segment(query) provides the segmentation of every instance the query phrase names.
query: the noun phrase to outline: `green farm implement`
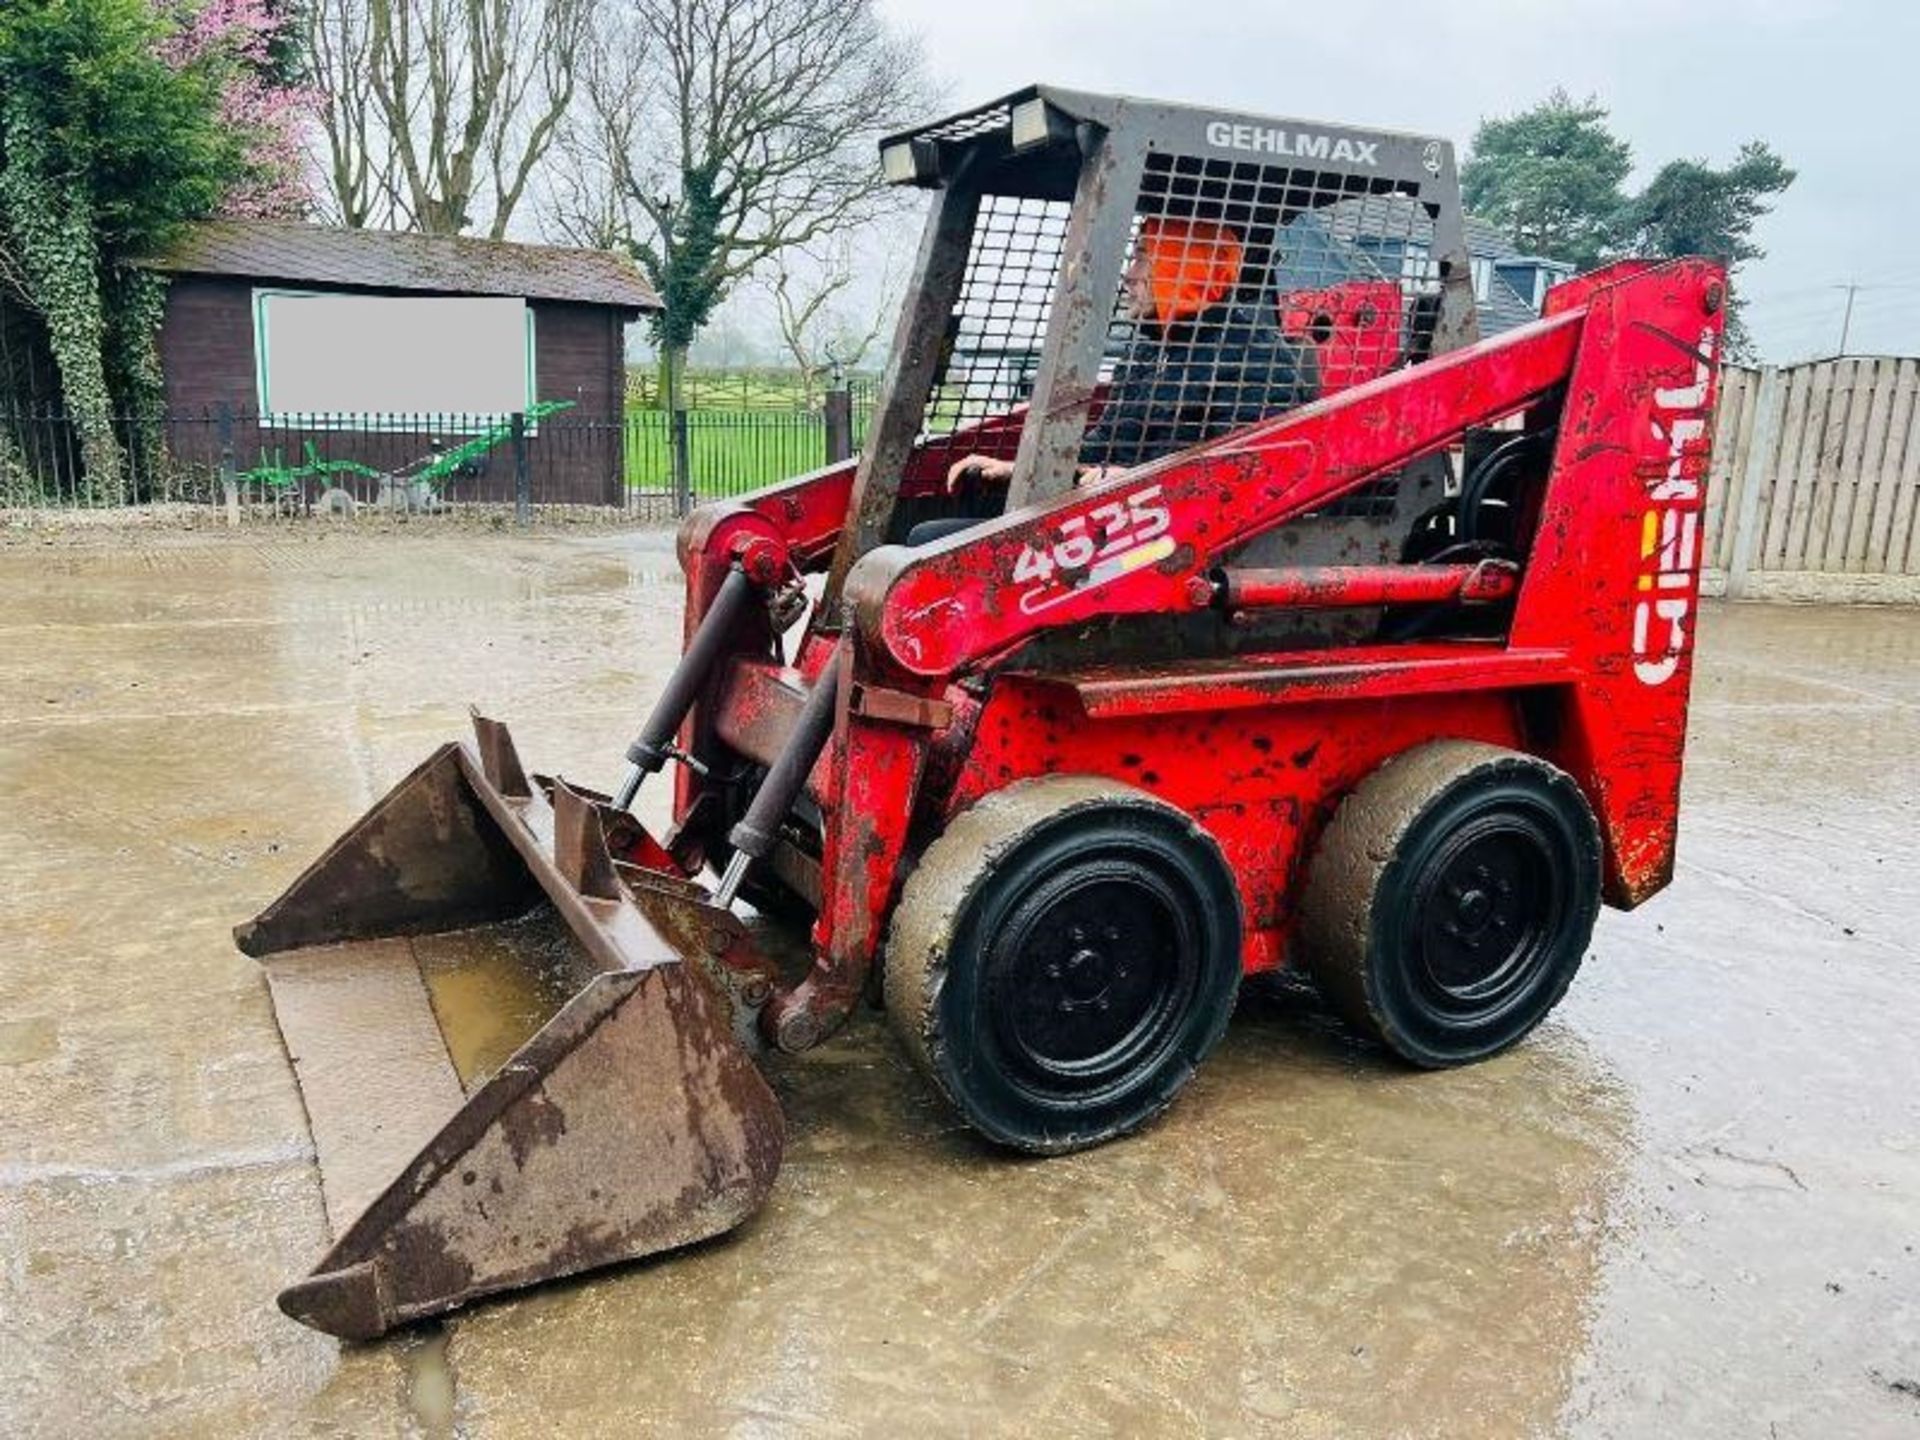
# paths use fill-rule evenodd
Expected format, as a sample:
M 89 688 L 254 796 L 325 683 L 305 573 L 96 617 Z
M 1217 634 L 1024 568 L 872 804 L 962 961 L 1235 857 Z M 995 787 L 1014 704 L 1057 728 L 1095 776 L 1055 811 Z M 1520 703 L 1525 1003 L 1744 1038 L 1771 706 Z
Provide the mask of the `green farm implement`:
M 485 425 L 459 444 L 443 449 L 437 439 L 427 454 L 392 471 L 383 471 L 358 461 L 322 458 L 313 439 L 304 443 L 304 463 L 287 466 L 278 450 L 270 461 L 263 449 L 260 465 L 239 475 L 241 482 L 273 491 L 277 498 L 303 495 L 309 482 L 321 487 L 315 508 L 352 515 L 361 503 L 348 487 L 351 481 L 374 482 L 373 503 L 384 509 L 413 512 L 438 510 L 445 502 L 445 489 L 453 480 L 474 474 L 478 463 L 513 435 L 513 421 L 503 418 Z M 541 401 L 528 406 L 523 417 L 527 428 L 574 407 L 574 401 Z

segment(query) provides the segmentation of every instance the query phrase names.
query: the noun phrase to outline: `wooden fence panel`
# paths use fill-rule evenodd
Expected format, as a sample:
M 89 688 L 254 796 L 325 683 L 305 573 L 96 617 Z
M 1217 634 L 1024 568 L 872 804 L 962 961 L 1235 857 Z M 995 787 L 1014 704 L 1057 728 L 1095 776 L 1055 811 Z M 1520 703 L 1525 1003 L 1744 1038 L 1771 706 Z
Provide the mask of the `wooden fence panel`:
M 1916 520 L 1916 511 L 1920 511 L 1920 432 L 1920 390 L 1920 366 L 1913 361 L 1906 361 L 1909 424 L 1903 430 L 1904 450 L 1899 473 L 1892 522 L 1888 532 L 1886 554 L 1879 573 L 1913 575 L 1920 574 L 1920 520 Z
M 1884 426 L 1885 401 L 1881 391 L 1878 359 L 1869 357 L 1857 361 L 1854 396 L 1840 458 L 1840 485 L 1836 495 L 1834 516 L 1828 535 L 1821 569 L 1841 573 L 1856 570 L 1859 557 L 1855 536 L 1864 530 L 1872 505 L 1873 477 L 1867 457 L 1877 423 Z
M 1728 518 L 1738 512 L 1742 479 L 1753 430 L 1754 401 L 1758 388 L 1758 373 L 1744 368 L 1727 367 L 1722 373 L 1713 456 L 1709 477 L 1702 546 L 1704 564 L 1723 569 L 1730 565 L 1735 527 Z
M 1763 458 L 1766 493 L 1762 498 L 1763 535 L 1754 556 L 1757 568 L 1766 569 L 1776 556 L 1784 552 L 1799 428 L 1803 422 L 1812 377 L 1808 370 L 1783 372 L 1782 417 L 1772 456 Z
M 1842 448 L 1847 434 L 1847 421 L 1858 362 L 1845 359 L 1835 362 L 1829 371 L 1823 419 L 1814 442 L 1813 487 L 1801 546 L 1787 557 L 1791 569 L 1824 571 L 1824 551 L 1839 496 Z
M 1877 379 L 1877 360 L 1864 358 L 1855 361 L 1848 414 L 1839 449 L 1833 514 L 1828 529 L 1821 569 L 1840 572 L 1845 570 L 1854 514 L 1861 496 L 1864 473 L 1862 466 L 1866 439 L 1871 429 L 1871 415 Z
M 1831 366 L 1818 366 L 1808 369 L 1801 410 L 1797 416 L 1790 411 L 1781 453 L 1781 476 L 1787 491 L 1776 503 L 1782 507 L 1783 531 L 1779 548 L 1760 569 L 1800 569 L 1799 559 L 1804 553 L 1817 481 L 1819 445 L 1825 430 L 1829 395 L 1833 379 Z
M 1920 359 L 1909 357 L 1848 357 L 1771 370 L 1729 366 L 1723 373 L 1704 527 L 1703 561 L 1726 576 L 1730 593 L 1744 593 L 1750 575 L 1920 578 Z M 1835 593 L 1920 596 L 1911 585 L 1863 590 L 1850 578 L 1822 584 Z M 1790 593 L 1821 593 L 1821 586 L 1794 585 Z
M 1900 573 L 1905 555 L 1895 541 L 1903 495 L 1910 499 L 1914 487 L 1911 476 L 1902 484 L 1903 464 L 1909 455 L 1920 455 L 1920 440 L 1914 436 L 1914 426 L 1920 415 L 1916 413 L 1916 392 L 1920 390 L 1920 364 L 1909 358 L 1886 362 L 1893 370 L 1887 432 L 1877 463 L 1877 484 L 1862 561 L 1863 573 Z
M 1869 366 L 1870 384 L 1866 421 L 1861 430 L 1861 447 L 1851 472 L 1859 477 L 1852 494 L 1847 527 L 1841 549 L 1840 568 L 1848 573 L 1865 573 L 1875 506 L 1880 490 L 1881 470 L 1891 413 L 1896 362 L 1876 359 L 1865 362 Z

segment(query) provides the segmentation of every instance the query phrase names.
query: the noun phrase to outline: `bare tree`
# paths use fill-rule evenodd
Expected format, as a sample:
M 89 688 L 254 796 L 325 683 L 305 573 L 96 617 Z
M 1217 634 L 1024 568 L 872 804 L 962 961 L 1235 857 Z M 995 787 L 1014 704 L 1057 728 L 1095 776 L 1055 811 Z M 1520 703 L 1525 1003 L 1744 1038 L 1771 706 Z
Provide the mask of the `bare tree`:
M 397 209 L 393 183 L 392 147 L 386 142 L 371 83 L 370 21 L 367 0 L 312 0 L 301 14 L 301 35 L 307 73 L 316 92 L 320 122 L 314 163 L 324 178 L 323 205 L 330 218 L 355 229 L 392 220 Z
M 825 259 L 797 252 L 774 258 L 774 278 L 768 288 L 781 341 L 800 376 L 807 404 L 816 402 L 824 379 L 859 366 L 885 328 L 896 297 L 892 267 L 885 265 L 872 305 L 863 316 L 852 311 L 849 304 L 856 274 L 852 245 L 844 241 Z M 807 260 L 805 273 L 793 260 Z
M 889 31 L 870 0 L 610 0 L 595 57 L 624 60 L 584 67 L 585 100 L 561 153 L 564 162 L 547 207 L 554 226 L 579 244 L 619 243 L 636 257 L 666 301 L 666 311 L 652 322 L 666 362 L 668 391 L 675 394 L 687 347 L 729 291 L 765 262 L 857 227 L 887 205 L 875 154 L 880 135 L 925 111 L 931 100 L 917 43 Z
M 557 134 L 553 161 L 545 171 L 544 209 L 548 227 L 573 243 L 597 250 L 627 249 L 635 233 L 633 205 L 621 185 L 640 149 L 645 123 L 653 117 L 646 102 L 653 85 L 650 36 L 620 0 L 602 0 L 589 42 L 581 51 L 575 106 Z
M 313 0 L 306 25 L 308 61 L 327 98 L 322 110 L 322 157 L 334 213 L 346 224 L 386 223 L 444 235 L 478 228 L 496 239 L 503 236 L 574 100 L 578 65 L 592 10 L 592 0 Z

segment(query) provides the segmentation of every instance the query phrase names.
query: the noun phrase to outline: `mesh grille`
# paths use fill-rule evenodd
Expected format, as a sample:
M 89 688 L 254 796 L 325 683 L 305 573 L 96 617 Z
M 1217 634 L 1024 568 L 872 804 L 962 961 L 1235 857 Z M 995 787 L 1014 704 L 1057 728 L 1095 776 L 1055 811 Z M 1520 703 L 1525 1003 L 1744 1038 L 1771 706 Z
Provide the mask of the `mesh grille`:
M 1070 207 L 1069 202 L 990 194 L 982 199 L 958 303 L 950 324 L 946 357 L 931 394 L 922 428 L 926 450 L 959 455 L 975 449 L 1011 457 L 1018 438 L 1017 429 L 1007 428 L 996 437 L 970 433 L 983 422 L 1026 403 L 1032 392 L 1059 268 Z
M 1110 316 L 1103 406 L 1085 436 L 1083 465 L 1135 466 L 1372 378 L 1427 353 L 1440 291 L 1429 215 L 1415 195 L 1369 195 L 1367 178 L 1195 156 L 1151 156 L 1135 220 L 1127 271 Z

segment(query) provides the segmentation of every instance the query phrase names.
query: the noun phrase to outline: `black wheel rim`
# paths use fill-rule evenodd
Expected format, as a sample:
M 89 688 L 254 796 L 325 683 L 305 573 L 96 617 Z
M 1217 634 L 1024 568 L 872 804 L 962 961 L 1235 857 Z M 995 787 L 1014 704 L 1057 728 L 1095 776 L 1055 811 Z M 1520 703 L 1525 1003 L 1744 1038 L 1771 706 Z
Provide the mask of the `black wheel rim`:
M 993 1040 L 1010 1078 L 1036 1097 L 1085 1104 L 1122 1092 L 1135 1077 L 1152 1072 L 1176 1038 L 1198 982 L 1197 941 L 1179 892 L 1154 870 L 1127 856 L 1086 860 L 1036 886 L 1009 914 L 988 951 L 985 996 Z
M 1414 889 L 1412 976 L 1419 999 L 1431 1012 L 1456 1025 L 1493 1020 L 1525 999 L 1555 954 L 1557 940 L 1567 921 L 1568 899 L 1553 839 L 1547 827 L 1528 813 L 1504 812 L 1483 816 L 1455 831 L 1426 861 Z

